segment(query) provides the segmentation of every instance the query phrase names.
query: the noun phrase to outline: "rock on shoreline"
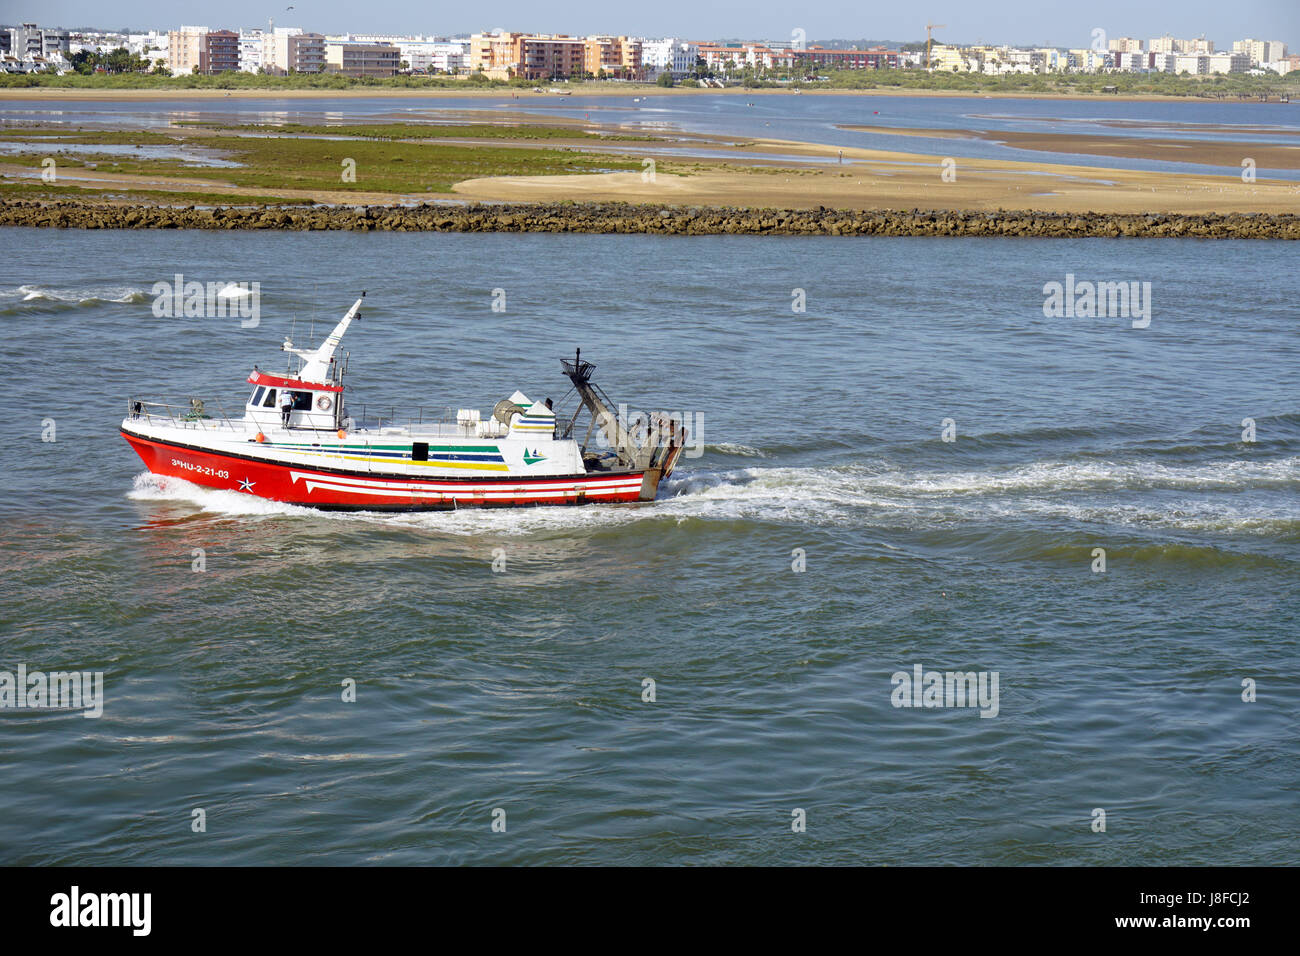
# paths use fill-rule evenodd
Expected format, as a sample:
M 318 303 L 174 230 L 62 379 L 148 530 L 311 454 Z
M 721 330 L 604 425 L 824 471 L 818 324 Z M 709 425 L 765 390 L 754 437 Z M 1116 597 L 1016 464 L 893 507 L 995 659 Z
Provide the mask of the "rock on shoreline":
M 709 235 L 943 236 L 1235 238 L 1248 239 L 1300 239 L 1300 214 L 1135 214 L 897 210 L 885 211 L 766 209 L 728 207 L 635 205 L 618 203 L 475 204 L 464 205 L 426 204 L 400 207 L 300 206 L 177 207 L 68 201 L 0 200 L 0 225 L 60 228 L 113 229 L 313 230 Z

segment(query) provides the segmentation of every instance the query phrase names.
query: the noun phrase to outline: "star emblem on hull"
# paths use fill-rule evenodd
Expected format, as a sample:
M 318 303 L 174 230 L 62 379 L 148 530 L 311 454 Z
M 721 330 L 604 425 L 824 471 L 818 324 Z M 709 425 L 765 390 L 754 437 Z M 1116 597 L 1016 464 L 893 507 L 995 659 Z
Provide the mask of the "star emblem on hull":
M 255 483 L 246 478 L 241 480 L 239 490 L 252 493 L 252 489 Z

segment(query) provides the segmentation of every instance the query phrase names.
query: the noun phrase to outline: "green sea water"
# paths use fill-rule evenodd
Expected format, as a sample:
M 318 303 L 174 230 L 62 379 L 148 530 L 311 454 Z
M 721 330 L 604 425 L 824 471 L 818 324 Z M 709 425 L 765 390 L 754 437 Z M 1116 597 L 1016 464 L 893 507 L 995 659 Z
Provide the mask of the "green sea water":
M 0 669 L 103 671 L 103 716 L 0 709 L 0 864 L 578 863 L 661 864 L 1288 864 L 1297 855 L 1300 697 L 1300 350 L 1294 246 L 1276 242 L 709 238 L 530 235 L 107 233 L 0 229 L 1 334 Z M 280 341 L 319 339 L 364 288 L 368 309 L 349 333 L 351 401 L 488 408 L 514 391 L 559 398 L 567 388 L 557 360 L 579 346 L 616 402 L 692 415 L 701 444 L 649 504 L 387 516 L 322 514 L 149 476 L 117 431 L 129 396 L 197 396 L 239 406 L 253 363 L 278 371 Z M 156 318 L 152 286 L 179 273 L 198 281 L 259 281 L 261 320 Z M 1044 316 L 1045 283 L 1082 280 L 1151 282 L 1151 319 Z M 894 674 L 923 670 L 998 673 L 997 716 L 969 707 L 897 707 Z

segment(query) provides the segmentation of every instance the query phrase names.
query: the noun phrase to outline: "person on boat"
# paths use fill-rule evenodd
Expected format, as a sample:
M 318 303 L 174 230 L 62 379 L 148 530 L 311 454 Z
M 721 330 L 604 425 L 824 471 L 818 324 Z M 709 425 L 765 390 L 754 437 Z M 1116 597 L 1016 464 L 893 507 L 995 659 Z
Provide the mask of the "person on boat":
M 290 418 L 294 402 L 294 398 L 292 392 L 287 389 L 281 389 L 279 404 L 282 416 L 282 423 L 285 428 L 290 428 Z

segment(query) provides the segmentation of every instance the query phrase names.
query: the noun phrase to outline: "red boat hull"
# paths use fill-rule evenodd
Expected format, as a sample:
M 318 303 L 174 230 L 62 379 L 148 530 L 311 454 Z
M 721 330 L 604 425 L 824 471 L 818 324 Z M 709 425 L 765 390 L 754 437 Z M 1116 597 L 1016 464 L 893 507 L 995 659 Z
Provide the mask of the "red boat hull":
M 340 469 L 314 468 L 160 441 L 122 430 L 122 435 L 137 452 L 150 472 L 177 478 L 206 487 L 243 493 L 279 502 L 331 510 L 448 510 L 467 507 L 514 507 L 633 502 L 654 497 L 658 474 L 642 472 L 567 476 L 523 479 L 517 476 L 458 478 L 414 478 Z

